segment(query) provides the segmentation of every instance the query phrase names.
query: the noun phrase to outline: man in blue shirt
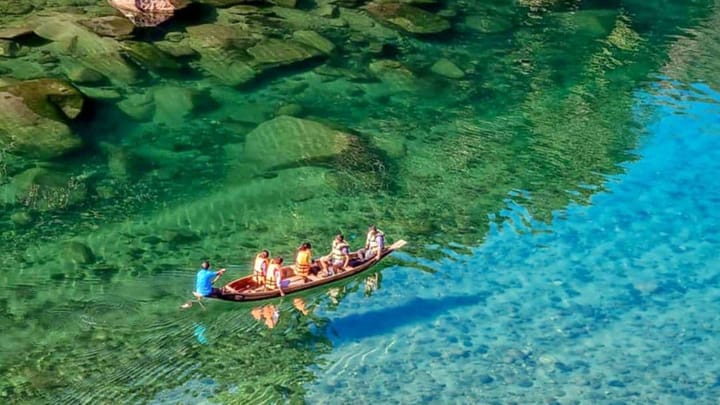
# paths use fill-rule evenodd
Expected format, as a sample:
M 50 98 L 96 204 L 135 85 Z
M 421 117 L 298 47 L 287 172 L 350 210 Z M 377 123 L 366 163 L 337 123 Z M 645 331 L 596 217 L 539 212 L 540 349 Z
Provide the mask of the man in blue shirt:
M 213 287 L 213 283 L 219 279 L 227 269 L 223 268 L 218 271 L 211 270 L 209 261 L 203 261 L 201 264 L 201 269 L 197 272 L 196 279 L 196 286 L 193 294 L 200 303 L 200 298 L 217 296 L 221 291 L 217 288 Z M 192 306 L 193 301 L 189 301 L 180 307 L 182 308 L 188 308 Z

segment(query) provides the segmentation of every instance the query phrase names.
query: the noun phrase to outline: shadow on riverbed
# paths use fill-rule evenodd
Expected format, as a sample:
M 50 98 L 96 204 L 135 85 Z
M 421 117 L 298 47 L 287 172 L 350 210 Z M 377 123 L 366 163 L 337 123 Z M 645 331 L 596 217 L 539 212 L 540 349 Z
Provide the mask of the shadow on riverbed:
M 402 326 L 430 319 L 455 308 L 473 305 L 484 302 L 490 295 L 489 293 L 471 295 L 453 296 L 441 299 L 414 298 L 403 305 L 359 314 L 350 315 L 332 322 L 329 326 L 333 334 L 344 341 L 363 338 L 388 333 Z

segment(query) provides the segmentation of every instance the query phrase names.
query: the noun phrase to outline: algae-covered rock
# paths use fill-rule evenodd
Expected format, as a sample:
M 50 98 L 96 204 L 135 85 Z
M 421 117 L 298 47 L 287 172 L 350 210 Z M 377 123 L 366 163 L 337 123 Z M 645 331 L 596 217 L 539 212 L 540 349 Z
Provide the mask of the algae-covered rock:
M 449 60 L 445 58 L 442 58 L 435 63 L 431 68 L 431 71 L 437 74 L 448 78 L 455 79 L 460 79 L 464 77 L 465 73 L 453 63 Z
M 262 124 L 248 134 L 246 140 L 244 153 L 247 159 L 255 161 L 264 168 L 286 167 L 301 164 L 326 161 L 341 154 L 350 148 L 352 136 L 314 121 L 286 116 L 280 116 Z
M 306 30 L 301 30 L 293 33 L 293 39 L 299 42 L 317 49 L 326 54 L 331 54 L 335 48 L 335 46 L 331 41 L 324 37 L 314 31 Z
M 294 8 L 297 6 L 297 0 L 270 0 L 271 3 L 281 7 Z
M 11 220 L 15 226 L 27 226 L 32 220 L 32 216 L 26 211 L 18 211 L 13 213 L 10 217 Z
M 134 60 L 138 62 L 141 65 L 147 67 L 152 70 L 162 71 L 165 70 L 176 70 L 181 68 L 181 65 L 165 53 L 150 43 L 134 41 L 123 41 L 121 44 L 122 49 Z
M 64 173 L 38 167 L 29 169 L 13 177 L 10 183 L 3 186 L 0 197 L 5 204 L 14 204 L 18 203 L 33 209 L 45 211 L 68 207 L 84 200 L 87 195 L 87 188 L 82 180 Z
M 21 15 L 29 13 L 34 8 L 32 4 L 26 0 L 3 0 L 0 4 L 0 16 L 5 15 Z
M 202 56 L 196 65 L 203 71 L 216 78 L 225 85 L 234 86 L 246 83 L 254 79 L 258 73 L 248 64 L 251 58 L 235 47 L 236 42 L 248 40 L 250 34 L 230 26 L 219 24 L 204 24 L 185 28 L 188 34 L 187 45 Z
M 391 24 L 413 34 L 434 34 L 446 31 L 451 28 L 449 21 L 444 18 L 419 8 L 403 3 L 398 2 L 394 3 L 390 2 L 384 3 L 371 2 L 366 7 L 367 11 L 374 17 L 381 21 Z
M 114 39 L 97 35 L 75 21 L 77 17 L 60 14 L 38 18 L 34 30 L 35 34 L 54 43 L 50 49 L 59 56 L 65 56 L 65 60 L 69 60 L 73 63 L 80 63 L 101 73 L 114 82 L 121 84 L 134 84 L 140 80 L 140 73 L 135 66 L 130 64 L 122 57 L 120 44 Z
M 127 97 L 118 103 L 118 108 L 124 113 L 134 120 L 142 122 L 151 120 L 155 112 L 155 108 L 154 99 L 151 93 L 147 92 L 146 93 L 132 94 Z
M 169 229 L 163 231 L 161 236 L 163 240 L 171 244 L 186 244 L 196 242 L 201 240 L 200 236 L 199 236 L 194 232 L 190 230 L 186 229 Z
M 84 99 L 82 95 L 77 89 L 65 82 L 53 79 L 41 79 L 0 87 L 0 142 L 8 151 L 25 156 L 44 158 L 50 158 L 59 156 L 82 146 L 82 140 L 70 130 L 64 121 L 77 117 L 82 110 Z
M 85 20 L 80 20 L 79 23 L 99 35 L 104 36 L 121 38 L 130 37 L 136 27 L 132 22 L 125 18 L 117 16 L 104 16 L 102 17 L 97 17 Z
M 93 69 L 77 64 L 79 65 L 64 66 L 67 78 L 74 83 L 81 84 L 96 84 L 105 81 L 105 77 L 101 74 Z
M 370 72 L 383 82 L 387 84 L 388 89 L 395 91 L 414 91 L 418 87 L 417 82 L 417 78 L 412 71 L 399 62 L 394 60 L 383 59 L 374 61 L 369 65 Z
M 268 39 L 246 50 L 253 58 L 253 64 L 264 68 L 288 65 L 308 60 L 323 54 L 320 50 L 307 46 L 292 40 Z
M 65 242 L 63 246 L 62 258 L 68 261 L 73 262 L 77 264 L 91 264 L 95 262 L 96 258 L 91 248 L 84 244 L 80 242 L 75 241 Z

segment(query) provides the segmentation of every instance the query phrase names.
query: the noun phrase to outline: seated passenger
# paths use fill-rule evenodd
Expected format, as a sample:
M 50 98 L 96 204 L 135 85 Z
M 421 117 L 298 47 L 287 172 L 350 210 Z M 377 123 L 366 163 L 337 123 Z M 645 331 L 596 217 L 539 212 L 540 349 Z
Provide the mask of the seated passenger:
M 343 234 L 338 234 L 332 244 L 332 250 L 330 254 L 324 257 L 321 263 L 324 271 L 329 275 L 333 275 L 337 271 L 341 271 L 347 268 L 349 261 L 349 245 L 345 242 Z
M 382 253 L 384 249 L 384 233 L 378 229 L 375 225 L 371 225 L 369 229 L 367 234 L 365 248 L 363 254 L 363 260 L 369 260 L 373 258 L 380 260 Z
M 253 268 L 253 279 L 257 286 L 262 286 L 265 282 L 265 277 L 269 262 L 269 253 L 266 249 L 257 254 L 256 256 Z
M 299 248 L 297 252 L 295 263 L 295 274 L 302 277 L 305 281 L 309 281 L 308 277 L 313 262 L 312 259 L 312 255 L 311 244 L 308 242 L 304 242 Z
M 277 288 L 279 289 L 281 296 L 285 295 L 283 288 L 287 288 L 290 282 L 289 280 L 283 280 L 283 271 L 282 266 L 283 260 L 282 256 L 277 258 L 273 258 L 270 262 L 267 269 L 265 279 L 265 285 L 266 289 L 271 290 Z

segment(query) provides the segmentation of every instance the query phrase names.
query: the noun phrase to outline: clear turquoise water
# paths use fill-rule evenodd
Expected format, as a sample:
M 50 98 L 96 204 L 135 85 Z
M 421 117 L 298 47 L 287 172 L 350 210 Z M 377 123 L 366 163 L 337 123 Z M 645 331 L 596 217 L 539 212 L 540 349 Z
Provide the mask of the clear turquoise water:
M 624 165 L 625 174 L 607 177 L 605 191 L 592 196 L 589 206 L 572 204 L 555 212 L 551 223 L 536 222 L 511 194 L 498 214 L 507 219 L 490 231 L 485 243 L 444 260 L 420 262 L 439 271 L 431 276 L 407 267 L 394 267 L 383 271 L 382 289 L 368 298 L 360 292 L 350 294 L 337 310 L 328 314 L 334 348 L 308 393 L 310 403 L 345 403 L 347 397 L 357 403 L 715 403 L 720 393 L 720 367 L 716 361 L 720 352 L 718 312 L 720 308 L 720 239 L 715 231 L 720 227 L 718 174 L 720 169 L 720 93 L 702 84 L 676 89 L 678 84 L 662 80 L 649 91 L 636 94 L 636 109 L 654 111 L 637 152 L 638 161 Z M 339 390 L 346 394 L 342 399 L 328 399 Z
M 248 86 L 225 86 L 192 59 L 182 61 L 182 74 L 159 72 L 140 63 L 144 81 L 127 85 L 103 84 L 121 100 L 132 94 L 154 94 L 155 114 L 143 122 L 130 121 L 113 100 L 88 100 L 89 109 L 72 126 L 87 144 L 81 151 L 45 163 L 0 154 L 0 197 L 24 171 L 36 165 L 82 180 L 86 193 L 78 202 L 43 212 L 29 201 L 1 201 L 0 257 L 6 268 L 0 275 L 0 403 L 411 403 L 714 403 L 718 397 L 720 373 L 716 364 L 718 240 L 717 236 L 718 168 L 720 5 L 715 1 L 516 1 L 468 2 L 449 0 L 431 9 L 449 17 L 454 31 L 437 37 L 416 37 L 373 23 L 362 11 L 315 28 L 339 47 L 335 55 L 315 63 L 272 72 Z M 411 243 L 368 278 L 361 276 L 340 286 L 262 305 L 209 302 L 207 310 L 177 311 L 189 296 L 196 267 L 203 257 L 229 267 L 228 278 L 247 274 L 252 256 L 263 247 L 289 258 L 300 240 L 311 240 L 319 254 L 337 231 L 345 232 L 355 247 L 370 221 L 377 223 L 392 239 L 405 238 Z M 250 132 L 293 103 L 301 115 L 357 135 L 356 150 L 342 158 L 300 160 L 272 168 L 243 152 Z M 32 37 L 20 41 L 17 57 L 0 59 L 0 78 L 25 80 L 45 76 L 65 78 L 66 47 Z M 165 37 L 185 37 L 187 28 L 203 23 L 229 23 L 228 11 L 207 6 L 135 35 L 137 40 L 154 44 Z M 88 1 L 32 0 L 35 12 L 113 14 L 111 8 Z M 281 18 L 255 17 L 248 22 L 263 36 L 288 39 L 297 28 Z M 430 66 L 444 56 L 464 69 L 464 79 L 448 79 L 433 73 Z M 186 90 L 203 90 L 200 108 L 191 110 L 175 98 Z M 93 251 L 94 260 L 86 260 L 66 242 L 80 242 Z M 402 68 L 383 71 L 372 63 L 382 59 Z M 0 27 L 27 17 L 1 14 Z M 10 217 L 24 212 L 29 217 L 26 225 Z M 300 2 L 305 11 L 313 11 L 314 2 Z M 10 0 L 17 11 L 25 0 Z

